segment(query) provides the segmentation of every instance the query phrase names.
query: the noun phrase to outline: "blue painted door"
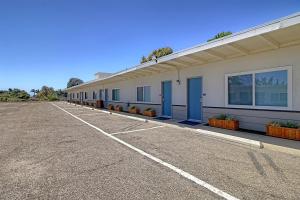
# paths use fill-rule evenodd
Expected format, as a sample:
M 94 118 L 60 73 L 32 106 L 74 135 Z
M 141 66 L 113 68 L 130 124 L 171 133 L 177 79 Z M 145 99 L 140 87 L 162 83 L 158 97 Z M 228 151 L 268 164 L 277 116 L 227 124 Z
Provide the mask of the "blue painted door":
M 202 78 L 190 78 L 192 79 L 188 79 L 188 120 L 201 121 L 202 117 Z
M 108 89 L 105 89 L 105 93 L 104 106 L 107 107 L 108 101 Z
M 172 82 L 170 81 L 165 81 L 163 82 L 162 83 L 162 114 L 163 116 L 167 116 L 171 117 L 172 101 Z

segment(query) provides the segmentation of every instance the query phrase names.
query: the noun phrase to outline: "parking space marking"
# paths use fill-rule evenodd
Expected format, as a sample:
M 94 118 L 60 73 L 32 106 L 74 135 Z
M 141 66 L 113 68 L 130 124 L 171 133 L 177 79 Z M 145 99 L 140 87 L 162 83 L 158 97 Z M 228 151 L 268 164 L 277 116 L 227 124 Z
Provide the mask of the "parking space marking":
M 130 133 L 135 132 L 144 131 L 160 128 L 165 126 L 156 126 L 154 127 L 147 128 L 141 129 L 131 130 L 127 131 L 123 131 L 119 132 L 111 133 L 111 135 L 115 135 L 119 134 Z
M 177 173 L 183 177 L 195 183 L 200 186 L 201 186 L 218 195 L 226 199 L 231 200 L 237 200 L 239 199 L 217 188 L 202 180 L 201 180 L 185 171 L 162 160 L 156 157 L 151 155 L 140 149 L 114 136 L 95 126 L 72 114 L 64 109 L 53 103 L 50 103 L 54 106 L 73 117 L 78 120 L 91 127 L 102 133 L 104 135 L 129 148 L 146 157 L 151 160 L 164 166 L 168 168 Z
M 139 118 L 141 117 L 130 116 L 122 114 L 121 114 L 114 112 L 106 110 L 96 109 L 94 108 L 81 105 L 81 107 L 87 109 L 92 110 L 103 113 L 108 114 L 109 114 L 122 117 L 135 120 L 137 121 L 148 122 L 148 120 L 147 119 Z M 76 107 L 76 104 L 65 103 L 71 105 L 75 105 Z
M 80 114 L 77 115 L 81 116 L 92 116 L 99 115 L 99 113 L 84 113 Z

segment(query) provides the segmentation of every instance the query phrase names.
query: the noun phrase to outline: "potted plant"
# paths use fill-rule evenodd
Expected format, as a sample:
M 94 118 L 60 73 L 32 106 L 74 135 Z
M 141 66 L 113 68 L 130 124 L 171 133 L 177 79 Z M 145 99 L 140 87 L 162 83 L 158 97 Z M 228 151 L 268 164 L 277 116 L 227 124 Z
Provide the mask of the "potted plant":
M 103 108 L 104 106 L 103 100 L 97 100 L 96 103 L 95 107 L 98 108 Z
M 155 117 L 156 115 L 156 114 L 155 110 L 151 108 L 148 108 L 144 110 L 143 115 L 150 117 Z
M 115 110 L 115 111 L 122 112 L 123 110 L 122 106 L 120 105 L 116 105 Z
M 129 109 L 129 113 L 135 114 L 139 114 L 140 112 L 139 108 L 138 108 L 135 106 L 131 106 Z
M 282 122 L 274 121 L 267 124 L 266 129 L 266 134 L 270 136 L 282 138 L 294 140 L 300 140 L 300 127 L 297 123 L 293 122 Z
M 231 116 L 224 114 L 220 114 L 220 115 L 209 119 L 209 125 L 213 127 L 216 127 L 225 129 L 234 130 L 238 130 L 239 128 L 239 121 L 235 119 Z
M 114 108 L 113 104 L 109 104 L 108 106 L 108 110 L 114 110 Z

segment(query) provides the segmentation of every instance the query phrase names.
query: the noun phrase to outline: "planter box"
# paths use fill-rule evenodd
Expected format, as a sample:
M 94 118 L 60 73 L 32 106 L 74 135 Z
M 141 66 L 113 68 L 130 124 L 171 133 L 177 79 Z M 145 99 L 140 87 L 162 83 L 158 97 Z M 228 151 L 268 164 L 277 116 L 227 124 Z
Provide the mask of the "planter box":
M 97 100 L 96 103 L 95 107 L 98 108 L 103 108 L 104 107 L 103 100 Z
M 122 112 L 123 110 L 122 106 L 117 105 L 115 108 L 115 111 Z
M 114 110 L 114 106 L 110 104 L 109 106 L 108 104 L 108 110 Z
M 300 129 L 292 128 L 280 127 L 268 125 L 266 127 L 266 132 L 268 136 L 278 137 L 281 138 L 293 140 L 297 140 L 300 141 Z
M 144 116 L 153 117 L 157 116 L 156 115 L 156 112 L 154 110 L 150 110 L 150 111 L 145 110 L 143 113 Z
M 209 124 L 210 126 L 220 128 L 232 130 L 238 130 L 239 128 L 239 121 L 235 120 L 221 120 L 213 118 L 210 118 L 209 120 Z
M 137 108 L 132 108 L 134 109 L 129 109 L 129 111 L 128 112 L 132 114 L 140 114 L 140 110 Z

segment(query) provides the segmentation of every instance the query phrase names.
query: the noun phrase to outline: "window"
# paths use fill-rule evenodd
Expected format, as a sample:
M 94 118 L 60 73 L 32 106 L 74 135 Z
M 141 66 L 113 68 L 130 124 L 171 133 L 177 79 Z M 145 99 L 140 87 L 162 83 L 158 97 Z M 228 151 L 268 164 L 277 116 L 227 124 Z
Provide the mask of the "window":
M 85 94 L 85 99 L 88 99 L 88 95 L 86 91 Z
M 94 90 L 93 93 L 93 99 L 96 99 L 96 95 L 97 96 Z
M 146 86 L 142 87 L 137 87 L 137 101 L 144 102 L 151 102 L 151 86 Z
M 120 89 L 112 89 L 112 100 L 115 101 L 120 101 Z
M 102 89 L 100 89 L 99 92 L 99 98 L 98 96 L 99 100 L 103 100 L 102 93 Z
M 253 86 L 252 79 L 252 74 L 246 74 L 248 75 L 244 75 L 230 76 L 228 78 L 228 103 L 231 105 L 252 105 L 252 84 Z
M 289 108 L 291 105 L 292 93 L 291 86 L 292 80 L 288 80 L 291 79 L 291 67 L 282 67 L 275 69 L 258 71 L 240 74 L 226 75 L 226 82 L 227 90 L 226 101 L 227 105 L 232 106 L 245 106 L 249 107 L 262 108 L 267 108 L 271 107 L 276 109 L 277 108 Z
M 79 99 L 79 93 L 76 94 L 77 97 L 75 98 Z
M 75 98 L 75 94 L 73 92 L 72 94 L 72 98 L 74 99 Z
M 142 96 L 144 96 L 143 91 L 143 87 L 137 87 L 137 101 L 143 101 L 144 97 Z
M 287 107 L 288 105 L 287 99 L 288 93 L 288 79 L 287 70 L 282 70 L 280 71 L 267 72 L 259 73 L 255 74 L 255 104 L 258 106 L 274 106 Z

